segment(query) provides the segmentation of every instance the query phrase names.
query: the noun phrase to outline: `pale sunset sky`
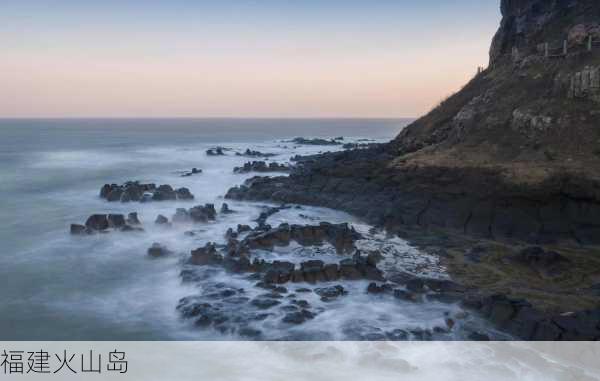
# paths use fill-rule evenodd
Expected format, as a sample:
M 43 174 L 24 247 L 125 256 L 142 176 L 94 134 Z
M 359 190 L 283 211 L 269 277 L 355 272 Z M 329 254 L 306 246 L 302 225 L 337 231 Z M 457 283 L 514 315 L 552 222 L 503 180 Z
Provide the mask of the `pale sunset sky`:
M 500 21 L 499 1 L 495 0 L 271 0 L 157 1 L 112 0 L 92 1 L 70 0 L 0 0 L 0 117 L 415 117 L 427 111 L 444 97 L 457 90 L 476 72 L 477 66 L 487 66 L 489 43 Z

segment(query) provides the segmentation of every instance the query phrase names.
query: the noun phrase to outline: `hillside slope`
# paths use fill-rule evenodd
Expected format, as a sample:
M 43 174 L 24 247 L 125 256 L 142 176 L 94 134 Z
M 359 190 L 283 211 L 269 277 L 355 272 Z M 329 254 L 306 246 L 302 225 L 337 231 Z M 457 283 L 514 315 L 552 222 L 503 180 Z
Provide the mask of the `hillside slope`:
M 475 77 L 461 90 L 405 129 L 390 143 L 369 149 L 327 154 L 303 160 L 289 178 L 255 178 L 246 185 L 229 191 L 227 197 L 251 200 L 270 200 L 327 206 L 345 210 L 392 229 L 401 226 L 436 227 L 450 229 L 473 236 L 540 243 L 569 241 L 581 244 L 600 244 L 600 43 L 600 2 L 592 0 L 501 0 L 503 19 L 490 49 L 490 67 Z

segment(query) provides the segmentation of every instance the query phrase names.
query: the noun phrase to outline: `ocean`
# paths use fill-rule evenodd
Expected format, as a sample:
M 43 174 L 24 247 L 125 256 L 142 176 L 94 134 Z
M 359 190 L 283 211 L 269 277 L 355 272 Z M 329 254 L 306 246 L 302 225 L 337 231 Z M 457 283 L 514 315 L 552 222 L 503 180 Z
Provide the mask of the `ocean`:
M 183 318 L 177 309 L 180 298 L 202 295 L 224 283 L 246 293 L 240 305 L 226 311 L 231 321 L 242 321 L 259 333 L 252 338 L 273 340 L 354 340 L 391 338 L 395 332 L 431 332 L 443 326 L 448 316 L 461 313 L 460 306 L 431 301 L 424 303 L 403 302 L 393 298 L 366 294 L 367 281 L 343 282 L 348 294 L 330 303 L 322 302 L 315 293 L 305 296 L 316 317 L 305 323 L 292 326 L 282 323 L 283 310 L 272 309 L 263 320 L 248 322 L 246 301 L 265 291 L 253 286 L 256 281 L 217 269 L 202 273 L 202 280 L 184 283 L 180 275 L 191 250 L 210 242 L 224 243 L 224 231 L 239 224 L 251 224 L 268 203 L 227 202 L 236 213 L 217 218 L 217 221 L 198 226 L 174 225 L 170 229 L 154 224 L 157 214 L 171 217 L 176 209 L 214 203 L 218 210 L 228 189 L 257 174 L 234 174 L 232 169 L 250 160 L 234 154 L 248 149 L 277 154 L 269 160 L 288 164 L 293 156 L 342 149 L 341 146 L 314 146 L 288 143 L 292 137 L 344 137 L 344 143 L 366 138 L 378 143 L 390 140 L 410 121 L 401 119 L 0 119 L 0 340 L 231 340 L 246 339 L 240 334 L 242 322 L 227 329 L 200 327 Z M 427 276 L 446 277 L 436 258 L 413 248 L 400 238 L 370 232 L 371 226 L 340 211 L 303 206 L 282 211 L 268 220 L 274 226 L 283 223 L 349 222 L 369 237 L 362 245 L 380 250 L 385 256 L 383 267 L 415 273 L 426 262 Z M 189 188 L 195 196 L 195 201 L 163 201 L 150 203 L 109 203 L 98 196 L 103 183 L 122 183 L 131 180 Z M 92 213 L 139 213 L 144 233 L 113 232 L 82 237 L 69 235 L 70 223 L 83 223 Z M 329 248 L 292 247 L 262 254 L 269 260 L 285 259 L 297 263 L 307 259 L 333 260 Z M 165 245 L 175 254 L 165 258 L 149 259 L 146 250 L 155 242 Z M 436 339 L 463 339 L 467 328 L 443 332 Z M 207 157 L 206 149 L 217 146 L 228 148 L 225 156 Z M 181 178 L 179 171 L 201 168 L 202 174 Z M 471 326 L 471 330 L 484 324 L 473 317 L 458 325 Z

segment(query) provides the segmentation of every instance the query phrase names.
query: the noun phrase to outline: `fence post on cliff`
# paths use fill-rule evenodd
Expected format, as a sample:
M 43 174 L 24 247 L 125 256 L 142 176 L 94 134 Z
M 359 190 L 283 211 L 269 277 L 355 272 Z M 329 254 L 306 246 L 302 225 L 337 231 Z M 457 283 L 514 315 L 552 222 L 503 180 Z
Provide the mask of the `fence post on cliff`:
M 568 44 L 567 40 L 564 40 L 563 43 L 563 55 L 565 55 L 566 56 L 568 52 Z
M 593 39 L 592 35 L 589 35 L 588 38 L 587 47 L 587 49 L 590 53 L 592 50 L 593 43 Z
M 544 55 L 547 59 L 549 56 L 549 44 L 547 41 L 544 45 Z

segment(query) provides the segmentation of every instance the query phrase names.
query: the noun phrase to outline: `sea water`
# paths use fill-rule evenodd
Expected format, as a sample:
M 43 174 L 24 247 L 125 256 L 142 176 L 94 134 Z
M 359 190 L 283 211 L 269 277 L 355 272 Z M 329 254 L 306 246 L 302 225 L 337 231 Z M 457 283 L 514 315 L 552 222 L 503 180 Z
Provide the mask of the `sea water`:
M 234 155 L 247 149 L 276 154 L 270 161 L 289 163 L 292 156 L 343 149 L 339 146 L 296 145 L 288 141 L 294 137 L 344 137 L 344 142 L 356 142 L 366 138 L 373 142 L 383 142 L 392 138 L 407 124 L 407 120 L 306 119 L 268 120 L 218 119 L 23 119 L 0 121 L 0 340 L 220 340 L 239 339 L 235 332 L 223 332 L 197 327 L 181 317 L 176 308 L 180 298 L 201 294 L 221 283 L 243 288 L 249 297 L 264 291 L 253 286 L 256 281 L 215 268 L 202 282 L 182 282 L 180 275 L 191 250 L 211 242 L 224 243 L 226 230 L 239 224 L 256 225 L 253 221 L 268 203 L 227 202 L 236 213 L 218 216 L 215 222 L 192 226 L 178 225 L 168 228 L 155 225 L 154 221 L 159 213 L 171 218 L 176 209 L 212 203 L 219 208 L 228 189 L 257 174 L 233 174 L 233 168 L 253 159 Z M 396 330 L 432 329 L 443 325 L 446 318 L 460 313 L 460 306 L 435 302 L 415 303 L 403 302 L 390 296 L 368 295 L 366 281 L 342 282 L 349 294 L 327 304 L 313 294 L 305 298 L 318 313 L 314 319 L 298 326 L 281 323 L 282 312 L 273 311 L 268 318 L 254 324 L 263 339 L 347 340 L 377 338 L 383 333 Z M 446 277 L 445 271 L 435 256 L 417 250 L 401 239 L 373 231 L 369 225 L 345 213 L 328 209 L 302 206 L 281 211 L 268 220 L 274 227 L 282 222 L 308 224 L 349 222 L 367 238 L 358 243 L 359 247 L 380 250 L 385 256 L 382 266 L 384 271 L 404 271 L 419 275 Z M 104 183 L 123 183 L 130 180 L 190 188 L 196 200 L 141 203 L 109 203 L 99 197 L 99 190 Z M 137 212 L 145 230 L 141 233 L 115 232 L 82 237 L 69 235 L 70 223 L 84 223 L 90 214 Z M 339 260 L 330 248 L 304 248 L 292 246 L 261 254 L 271 260 L 278 259 L 299 263 L 305 259 Z M 167 246 L 174 254 L 166 258 L 150 259 L 146 251 L 155 241 Z M 226 156 L 207 156 L 206 150 L 216 146 L 227 147 Z M 466 333 L 457 329 L 440 339 L 462 339 Z M 203 169 L 201 174 L 182 178 L 179 172 L 195 168 Z M 243 313 L 244 306 L 240 305 L 232 314 Z M 484 324 L 471 318 L 470 325 Z M 189 230 L 194 230 L 195 236 L 184 235 Z

